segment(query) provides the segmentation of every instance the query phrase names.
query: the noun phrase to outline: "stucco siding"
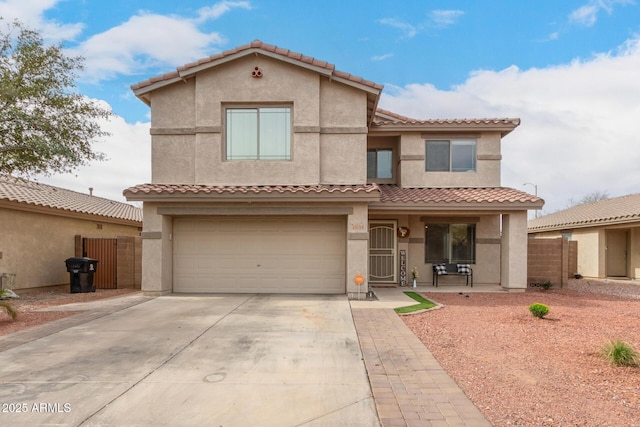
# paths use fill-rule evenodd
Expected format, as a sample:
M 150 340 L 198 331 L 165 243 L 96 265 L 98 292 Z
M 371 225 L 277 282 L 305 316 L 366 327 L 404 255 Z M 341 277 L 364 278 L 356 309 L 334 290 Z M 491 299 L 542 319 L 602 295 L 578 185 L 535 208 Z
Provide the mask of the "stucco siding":
M 630 238 L 630 257 L 631 277 L 636 279 L 640 279 L 640 227 L 636 227 L 631 229 Z
M 475 172 L 426 172 L 425 167 L 425 135 L 417 133 L 409 133 L 401 135 L 401 186 L 406 187 L 487 187 L 500 186 L 500 165 L 501 161 L 500 152 L 500 134 L 495 132 L 487 132 L 480 135 L 477 139 L 477 166 Z M 436 135 L 428 138 L 439 139 L 460 138 L 460 134 L 440 134 Z
M 152 138 L 152 182 L 157 183 L 178 183 L 189 184 L 195 182 L 195 139 L 193 135 L 167 135 L 159 136 L 157 135 Z
M 604 269 L 601 273 L 599 266 L 599 251 L 601 234 L 597 229 L 595 230 L 573 231 L 571 239 L 578 242 L 578 273 L 579 273 L 586 277 L 604 277 Z
M 366 128 L 367 124 L 366 121 L 367 101 L 366 94 L 354 88 L 346 86 L 342 84 L 325 79 L 321 79 L 321 83 L 319 119 L 321 127 L 361 127 Z
M 366 183 L 366 167 L 367 163 L 366 156 L 366 134 L 359 135 L 321 134 L 320 154 L 320 181 L 324 184 L 362 184 Z
M 64 261 L 68 258 L 75 256 L 75 235 L 94 238 L 114 238 L 120 236 L 139 236 L 138 227 L 112 224 L 98 220 L 87 220 L 48 215 L 40 213 L 8 209 L 0 209 L 0 227 L 3 231 L 0 235 L 0 250 L 2 254 L 0 261 L 0 272 L 16 273 L 15 289 L 20 289 L 68 284 L 69 278 Z M 98 223 L 102 228 L 98 229 Z
M 151 129 L 158 128 L 166 129 L 191 127 L 195 126 L 195 82 L 190 80 L 182 83 L 160 88 L 152 93 L 151 102 Z
M 319 76 L 311 71 L 289 65 L 287 63 L 260 56 L 250 56 L 199 73 L 196 78 L 197 126 L 222 126 L 224 122 L 223 109 L 224 105 L 243 104 L 262 104 L 287 103 L 293 105 L 293 126 L 318 126 L 319 108 Z M 256 66 L 262 73 L 262 77 L 258 78 L 251 77 Z

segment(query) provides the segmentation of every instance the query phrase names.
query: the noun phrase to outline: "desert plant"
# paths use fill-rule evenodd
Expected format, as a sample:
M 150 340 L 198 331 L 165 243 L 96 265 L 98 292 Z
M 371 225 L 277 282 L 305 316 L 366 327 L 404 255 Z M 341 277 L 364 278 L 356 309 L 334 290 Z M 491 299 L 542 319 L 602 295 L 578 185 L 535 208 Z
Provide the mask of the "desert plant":
M 551 282 L 550 281 L 546 281 L 541 284 L 541 286 L 544 290 L 548 290 L 549 289 L 553 286 Z
M 6 300 L 2 300 L 1 298 L 5 295 L 6 291 L 4 290 L 0 290 L 0 308 L 4 309 L 4 310 L 14 321 L 17 317 L 17 312 L 15 308 L 11 302 Z
M 636 366 L 640 365 L 640 355 L 631 344 L 621 340 L 611 340 L 605 344 L 602 352 L 603 356 L 612 364 L 620 366 Z
M 535 317 L 542 318 L 548 314 L 549 313 L 549 309 L 547 305 L 539 303 L 535 303 L 529 306 L 530 313 L 531 312 Z

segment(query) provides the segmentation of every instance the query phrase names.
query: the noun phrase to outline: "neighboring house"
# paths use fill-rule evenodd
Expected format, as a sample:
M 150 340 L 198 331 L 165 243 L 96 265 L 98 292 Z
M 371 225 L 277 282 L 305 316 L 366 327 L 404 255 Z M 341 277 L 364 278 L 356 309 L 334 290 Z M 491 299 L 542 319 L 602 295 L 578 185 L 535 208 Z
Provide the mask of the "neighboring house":
M 577 241 L 578 249 L 577 273 L 589 278 L 631 278 L 640 279 L 640 194 L 629 195 L 576 206 L 529 221 L 528 228 L 529 236 L 537 238 L 549 238 L 566 237 L 570 240 Z
M 525 289 L 527 277 L 527 209 L 540 209 L 544 201 L 527 193 L 500 186 L 501 140 L 519 125 L 519 119 L 414 120 L 376 108 L 383 86 L 335 69 L 332 64 L 257 41 L 186 65 L 173 72 L 131 86 L 136 96 L 151 107 L 152 182 L 127 189 L 124 193 L 128 200 L 144 202 L 143 259 L 143 290 L 152 295 L 179 292 L 347 293 L 351 298 L 363 297 L 369 285 L 402 285 L 414 266 L 419 268 L 421 284 L 431 283 L 432 262 L 457 262 L 473 264 L 475 284 L 500 284 L 507 289 Z M 367 279 L 362 286 L 353 282 L 358 274 Z
M 113 238 L 121 236 L 140 236 L 142 224 L 142 210 L 132 205 L 26 180 L 0 176 L 0 273 L 16 274 L 14 289 L 23 289 L 68 284 L 70 276 L 66 269 L 65 262 L 67 258 L 82 255 L 77 253 L 77 236 L 97 238 Z

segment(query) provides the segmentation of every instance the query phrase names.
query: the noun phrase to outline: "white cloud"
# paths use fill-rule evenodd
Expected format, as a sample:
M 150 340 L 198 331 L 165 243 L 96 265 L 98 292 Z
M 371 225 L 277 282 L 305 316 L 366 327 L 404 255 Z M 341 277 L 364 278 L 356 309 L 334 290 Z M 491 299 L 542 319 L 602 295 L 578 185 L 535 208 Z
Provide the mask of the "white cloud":
M 217 32 L 206 33 L 199 30 L 194 21 L 180 17 L 141 13 L 122 24 L 90 38 L 80 45 L 73 53 L 78 53 L 85 57 L 86 73 L 85 78 L 92 80 L 108 79 L 120 74 L 129 75 L 146 72 L 149 67 L 166 66 L 177 66 L 211 54 L 211 49 L 225 42 L 225 38 Z
M 542 69 L 522 70 L 513 66 L 498 72 L 482 70 L 474 72 L 465 83 L 447 91 L 442 91 L 429 84 L 413 84 L 401 88 L 388 86 L 379 106 L 411 117 L 426 118 L 483 117 L 520 117 L 523 123 L 503 140 L 502 185 L 530 191 L 521 184 L 528 182 L 537 184 L 539 195 L 547 201 L 543 212 L 549 213 L 566 207 L 570 198 L 577 199 L 595 191 L 606 191 L 612 196 L 640 192 L 640 151 L 638 147 L 637 119 L 640 115 L 640 81 L 637 77 L 637 71 L 640 67 L 640 36 L 636 36 L 615 52 L 600 54 L 588 60 Z
M 374 61 L 382 61 L 390 58 L 394 56 L 392 53 L 386 53 L 388 54 L 379 55 L 371 57 L 371 60 Z
M 197 21 L 202 22 L 206 21 L 210 19 L 216 19 L 235 8 L 239 8 L 251 11 L 252 7 L 249 1 L 222 1 L 211 6 L 201 8 L 198 12 L 198 17 Z
M 38 30 L 45 40 L 56 42 L 66 40 L 71 40 L 80 34 L 84 27 L 82 23 L 60 23 L 53 20 L 49 20 L 44 17 L 44 12 L 49 9 L 53 8 L 61 0 L 8 0 L 4 1 L 0 1 L 0 16 L 8 22 L 18 20 L 33 29 Z
M 95 142 L 93 146 L 95 150 L 106 154 L 108 160 L 99 162 L 97 161 L 81 167 L 72 174 L 66 174 L 54 175 L 49 177 L 41 176 L 34 179 L 44 183 L 84 193 L 88 193 L 90 187 L 94 188 L 93 195 L 119 201 L 126 202 L 122 194 L 124 189 L 138 184 L 151 182 L 151 138 L 149 133 L 150 123 L 127 123 L 122 117 L 116 116 L 110 120 L 101 124 L 104 130 L 110 132 L 111 136 L 107 137 L 100 141 Z
M 384 18 L 377 21 L 380 23 L 398 29 L 402 32 L 404 37 L 411 38 L 418 34 L 418 28 L 411 24 L 399 20 L 394 18 Z
M 436 27 L 441 28 L 449 26 L 455 24 L 460 16 L 461 16 L 465 13 L 460 10 L 432 10 L 429 15 L 431 21 Z
M 404 38 L 413 38 L 428 27 L 437 28 L 444 28 L 455 24 L 460 16 L 461 16 L 465 13 L 460 10 L 432 10 L 428 15 L 428 22 L 416 25 L 394 18 L 385 18 L 378 20 L 378 23 L 395 28 L 401 31 Z
M 608 14 L 612 14 L 614 5 L 621 5 L 632 4 L 634 0 L 589 0 L 588 3 L 574 10 L 569 16 L 569 20 L 570 22 L 589 27 L 593 26 L 597 21 L 598 15 L 600 11 L 604 11 Z

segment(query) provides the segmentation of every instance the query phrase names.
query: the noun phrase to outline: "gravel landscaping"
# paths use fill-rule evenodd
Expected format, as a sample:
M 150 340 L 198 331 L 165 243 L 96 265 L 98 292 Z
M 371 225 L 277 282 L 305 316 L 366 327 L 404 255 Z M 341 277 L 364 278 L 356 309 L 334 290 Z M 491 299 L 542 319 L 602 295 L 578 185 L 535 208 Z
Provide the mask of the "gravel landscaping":
M 17 290 L 15 291 L 19 298 L 10 300 L 18 310 L 18 317 L 14 322 L 4 310 L 0 310 L 0 336 L 12 333 L 44 323 L 79 313 L 78 311 L 58 312 L 38 311 L 47 307 L 80 302 L 85 302 L 118 296 L 140 291 L 133 289 L 97 289 L 96 292 L 86 293 L 75 293 L 71 294 L 68 289 L 57 288 L 48 290 Z
M 609 339 L 623 339 L 640 351 L 640 285 L 632 283 L 582 280 L 572 280 L 564 289 L 532 290 L 522 293 L 474 293 L 470 294 L 422 293 L 427 298 L 445 307 L 402 318 L 494 426 L 640 426 L 640 367 L 612 367 L 599 353 Z M 543 319 L 533 317 L 527 306 L 537 302 L 548 305 L 551 312 Z
M 426 298 L 445 306 L 431 311 L 401 317 L 434 355 L 445 369 L 494 426 L 613 426 L 640 426 L 640 367 L 612 367 L 599 353 L 609 339 L 623 339 L 640 351 L 640 285 L 636 282 L 582 280 L 572 280 L 564 289 L 532 290 L 522 293 L 422 293 Z M 140 291 L 129 289 L 99 290 L 95 293 L 70 294 L 67 290 L 31 291 L 17 292 L 21 298 L 13 301 L 19 312 L 19 319 L 13 322 L 6 313 L 0 311 L 0 336 L 76 313 L 38 311 L 49 306 L 107 298 Z M 537 302 L 547 304 L 551 311 L 543 320 L 531 315 L 527 306 Z

